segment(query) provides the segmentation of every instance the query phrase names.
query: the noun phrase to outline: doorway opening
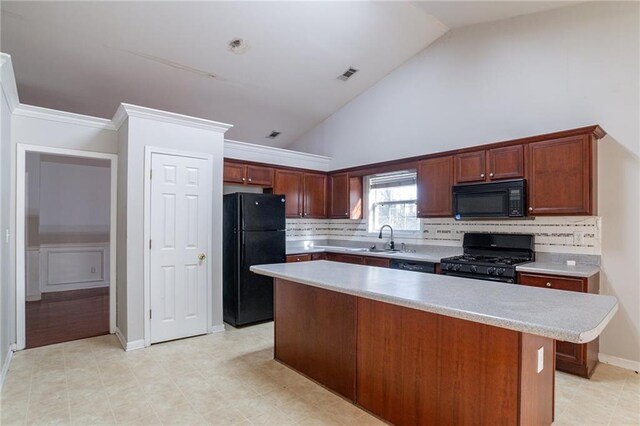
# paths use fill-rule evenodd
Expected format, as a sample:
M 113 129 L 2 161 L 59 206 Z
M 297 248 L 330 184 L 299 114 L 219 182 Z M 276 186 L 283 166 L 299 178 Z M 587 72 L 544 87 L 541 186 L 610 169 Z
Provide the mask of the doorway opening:
M 46 152 L 25 151 L 24 210 L 24 290 L 25 348 L 32 348 L 111 333 L 111 296 L 112 270 L 111 265 L 112 243 L 112 167 L 116 167 L 111 159 Z

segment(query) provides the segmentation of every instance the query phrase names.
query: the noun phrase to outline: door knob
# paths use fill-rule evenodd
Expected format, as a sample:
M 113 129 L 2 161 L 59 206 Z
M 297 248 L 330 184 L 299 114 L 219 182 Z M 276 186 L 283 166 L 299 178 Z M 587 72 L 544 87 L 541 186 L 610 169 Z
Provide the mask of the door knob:
M 198 256 L 199 261 L 204 261 L 206 259 L 206 255 L 204 253 L 200 253 Z

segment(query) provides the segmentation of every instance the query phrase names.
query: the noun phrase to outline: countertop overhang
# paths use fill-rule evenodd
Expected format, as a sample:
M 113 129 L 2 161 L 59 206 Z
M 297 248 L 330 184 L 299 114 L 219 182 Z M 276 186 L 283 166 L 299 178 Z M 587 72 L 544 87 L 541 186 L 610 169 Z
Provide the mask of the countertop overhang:
M 591 341 L 598 337 L 618 309 L 617 297 L 540 288 L 457 277 L 327 261 L 314 261 L 251 266 L 250 270 L 255 273 L 361 297 L 517 331 L 574 343 L 583 343 Z

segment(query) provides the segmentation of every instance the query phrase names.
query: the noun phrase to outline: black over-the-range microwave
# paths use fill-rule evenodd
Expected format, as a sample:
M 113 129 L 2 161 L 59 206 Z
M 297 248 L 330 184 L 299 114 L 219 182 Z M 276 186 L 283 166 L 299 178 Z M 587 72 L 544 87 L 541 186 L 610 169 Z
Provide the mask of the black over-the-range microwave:
M 526 181 L 522 179 L 488 183 L 453 185 L 453 206 L 454 218 L 458 220 L 468 219 L 513 218 L 524 217 L 526 213 Z

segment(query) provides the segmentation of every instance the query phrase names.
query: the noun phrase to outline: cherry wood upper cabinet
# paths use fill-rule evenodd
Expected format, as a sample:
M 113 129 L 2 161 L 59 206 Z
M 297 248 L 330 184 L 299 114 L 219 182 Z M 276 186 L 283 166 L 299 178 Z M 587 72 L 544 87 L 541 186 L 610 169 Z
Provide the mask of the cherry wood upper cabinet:
M 304 189 L 303 216 L 306 218 L 327 218 L 327 213 L 326 203 L 327 201 L 327 178 L 325 174 L 304 173 L 303 177 L 304 185 Z
M 363 219 L 363 180 L 362 176 L 351 176 L 347 173 L 341 173 L 329 176 L 329 192 L 328 209 L 330 218 L 359 219 Z
M 455 156 L 455 183 L 466 183 L 492 181 L 506 179 L 514 179 L 524 177 L 524 151 L 523 144 L 503 147 L 462 153 Z
M 234 183 L 245 184 L 245 166 L 241 164 L 226 162 L 225 160 L 223 170 L 223 178 L 224 182 L 230 183 Z
M 515 179 L 524 177 L 525 168 L 524 163 L 524 149 L 523 145 L 510 146 L 491 149 L 487 151 L 487 171 L 489 180 Z
M 480 182 L 485 181 L 486 174 L 486 170 L 485 150 L 470 152 L 459 154 L 455 156 L 455 171 L 456 183 Z
M 285 211 L 286 217 L 293 218 L 298 218 L 302 217 L 303 189 L 303 173 L 298 171 L 284 170 L 275 170 L 273 193 L 278 194 L 284 194 L 286 198 L 285 205 Z
M 223 181 L 226 183 L 234 183 L 270 187 L 274 186 L 273 185 L 274 168 L 255 165 L 247 165 L 240 163 L 225 161 L 223 171 Z
M 594 214 L 595 173 L 594 166 L 592 139 L 589 135 L 580 135 L 532 143 L 528 145 L 528 175 L 529 215 L 590 215 Z
M 248 184 L 257 185 L 268 187 L 273 186 L 274 172 L 273 168 L 251 165 L 246 165 L 246 178 Z
M 329 176 L 330 197 L 329 208 L 329 217 L 334 218 L 349 218 L 349 175 L 345 173 Z
M 417 171 L 417 217 L 443 217 L 452 216 L 452 195 L 453 173 L 453 156 L 447 156 L 428 159 L 418 162 Z

